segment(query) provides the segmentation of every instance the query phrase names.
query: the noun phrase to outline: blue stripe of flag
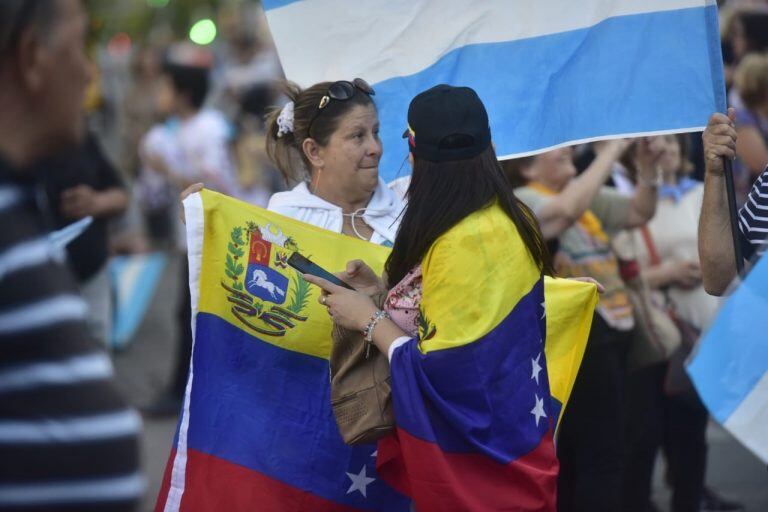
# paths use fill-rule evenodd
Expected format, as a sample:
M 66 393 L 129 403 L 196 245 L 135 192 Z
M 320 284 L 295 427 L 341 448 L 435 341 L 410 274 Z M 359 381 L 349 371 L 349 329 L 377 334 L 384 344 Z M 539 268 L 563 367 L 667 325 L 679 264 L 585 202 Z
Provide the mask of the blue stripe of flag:
M 544 301 L 542 280 L 518 302 L 508 316 L 492 331 L 481 339 L 459 347 L 421 354 L 415 342 L 406 343 L 395 351 L 391 364 L 393 400 L 398 427 L 419 439 L 438 444 L 444 452 L 461 453 L 480 453 L 506 464 L 534 450 L 550 429 L 550 423 L 560 411 L 551 404 L 544 351 L 541 305 Z M 546 417 L 540 417 L 538 424 L 532 412 L 537 398 L 543 401 Z M 541 369 L 537 381 L 532 377 L 533 361 L 538 355 Z
M 263 0 L 262 3 L 265 10 L 267 11 L 285 6 L 299 1 L 301 0 Z
M 214 315 L 199 312 L 193 358 L 193 384 L 191 393 L 188 447 L 227 460 L 321 497 L 350 506 L 370 510 L 408 510 L 408 501 L 375 476 L 375 445 L 349 447 L 344 443 L 338 431 L 330 406 L 329 366 L 327 360 L 283 349 L 264 342 L 235 327 Z M 346 472 L 358 474 L 364 465 L 366 473 L 377 480 L 367 486 L 367 499 L 359 491 L 347 494 L 351 481 Z

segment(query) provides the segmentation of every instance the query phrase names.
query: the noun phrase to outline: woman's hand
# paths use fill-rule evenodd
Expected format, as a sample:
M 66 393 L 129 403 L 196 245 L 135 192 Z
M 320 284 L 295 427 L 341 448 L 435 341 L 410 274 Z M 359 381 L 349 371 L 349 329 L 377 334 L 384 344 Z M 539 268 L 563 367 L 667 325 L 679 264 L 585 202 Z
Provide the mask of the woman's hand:
M 637 167 L 639 178 L 645 180 L 645 182 L 655 182 L 657 175 L 657 169 L 658 163 L 665 151 L 665 147 L 663 137 L 659 136 L 654 136 L 650 137 L 644 137 L 637 139 L 636 143 L 635 158 L 635 164 Z
M 369 297 L 385 291 L 383 283 L 380 277 L 376 275 L 375 271 L 362 260 L 353 260 L 348 262 L 345 271 L 334 275 L 351 286 L 356 290 L 369 296 Z
M 183 202 L 186 198 L 194 193 L 200 192 L 204 187 L 204 183 L 196 183 L 191 185 L 184 190 L 180 193 L 180 201 Z M 185 218 L 183 204 L 182 206 L 179 215 L 182 224 L 185 224 Z
M 685 289 L 691 289 L 701 284 L 702 277 L 700 265 L 696 262 L 692 261 L 677 261 L 670 262 L 668 267 L 670 279 L 670 285 Z
M 698 262 L 692 261 L 679 261 L 667 260 L 659 265 L 653 266 L 643 270 L 642 274 L 649 287 L 655 289 L 659 289 L 669 287 L 675 287 L 685 289 L 692 289 L 701 284 L 702 280 L 701 268 Z
M 378 309 L 369 296 L 362 292 L 347 289 L 336 285 L 324 279 L 304 273 L 303 278 L 307 281 L 320 287 L 323 291 L 318 301 L 328 309 L 328 313 L 336 324 L 351 330 L 363 331 L 370 321 L 374 314 Z

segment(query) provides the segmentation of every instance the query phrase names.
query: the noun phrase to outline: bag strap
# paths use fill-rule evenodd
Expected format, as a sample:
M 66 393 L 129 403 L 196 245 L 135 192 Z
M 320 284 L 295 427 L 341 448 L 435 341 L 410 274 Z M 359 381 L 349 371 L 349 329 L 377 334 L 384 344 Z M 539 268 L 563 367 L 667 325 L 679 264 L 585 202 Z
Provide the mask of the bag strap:
M 648 251 L 650 260 L 651 266 L 656 266 L 661 264 L 661 260 L 650 232 L 646 224 L 640 230 Z M 677 309 L 674 301 L 671 299 L 668 288 L 665 288 L 660 291 L 662 291 L 666 305 L 666 309 L 668 314 L 677 325 L 681 320 L 677 314 Z
M 640 232 L 647 249 L 649 255 L 651 266 L 657 266 L 661 264 L 661 260 L 651 234 L 646 224 L 640 228 Z

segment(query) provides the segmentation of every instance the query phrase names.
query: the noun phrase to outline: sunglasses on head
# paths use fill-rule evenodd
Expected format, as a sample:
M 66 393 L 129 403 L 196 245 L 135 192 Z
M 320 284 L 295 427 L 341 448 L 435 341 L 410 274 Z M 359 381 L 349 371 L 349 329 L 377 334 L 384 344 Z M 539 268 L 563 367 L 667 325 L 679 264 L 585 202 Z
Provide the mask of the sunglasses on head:
M 352 81 L 343 80 L 335 82 L 330 85 L 326 94 L 322 97 L 315 113 L 309 123 L 307 133 L 311 135 L 311 129 L 314 122 L 323 110 L 327 107 L 331 100 L 344 101 L 348 100 L 354 97 L 356 88 L 357 89 L 370 96 L 376 95 L 374 89 L 364 80 L 360 78 L 356 78 Z

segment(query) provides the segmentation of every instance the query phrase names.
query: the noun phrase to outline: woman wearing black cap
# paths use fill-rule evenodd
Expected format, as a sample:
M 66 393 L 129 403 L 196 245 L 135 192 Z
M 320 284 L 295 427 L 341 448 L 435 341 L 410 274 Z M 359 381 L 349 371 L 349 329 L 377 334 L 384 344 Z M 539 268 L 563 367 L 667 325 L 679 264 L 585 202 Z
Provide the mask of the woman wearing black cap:
M 552 440 L 554 411 L 550 411 L 548 378 L 543 351 L 545 336 L 543 276 L 553 270 L 533 214 L 514 195 L 495 157 L 486 110 L 473 89 L 440 85 L 418 95 L 409 106 L 407 134 L 414 166 L 407 204 L 386 268 L 386 282 L 379 281 L 370 269 L 340 276 L 358 290 L 388 287 L 384 310 L 379 310 L 365 293 L 350 291 L 313 276 L 304 277 L 325 289 L 320 299 L 337 325 L 359 330 L 390 360 L 396 432 L 380 442 L 377 463 L 380 477 L 412 498 L 418 510 L 554 510 L 558 467 Z

